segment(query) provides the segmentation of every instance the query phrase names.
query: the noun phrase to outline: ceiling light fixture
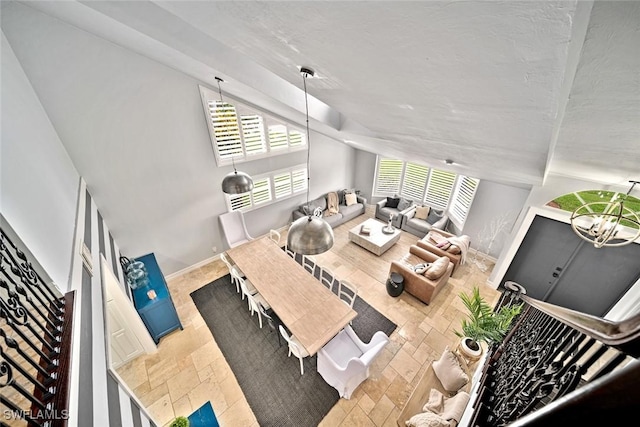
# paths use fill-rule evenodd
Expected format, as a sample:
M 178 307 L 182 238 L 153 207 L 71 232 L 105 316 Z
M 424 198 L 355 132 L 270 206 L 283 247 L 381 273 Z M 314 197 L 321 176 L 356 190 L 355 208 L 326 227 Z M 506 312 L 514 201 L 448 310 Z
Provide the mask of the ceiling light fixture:
M 234 171 L 225 176 L 222 182 L 222 190 L 224 193 L 233 195 L 246 193 L 250 191 L 255 187 L 252 178 L 246 173 L 237 171 L 235 164 L 233 154 L 231 158 Z M 222 78 L 215 76 L 218 85 L 220 97 L 220 105 L 224 105 L 220 83 L 225 81 Z
M 305 97 L 306 119 L 307 145 L 308 143 L 307 156 L 307 190 L 305 210 L 307 216 L 302 217 L 293 222 L 288 230 L 287 243 L 288 249 L 296 253 L 304 255 L 313 255 L 322 253 L 327 251 L 333 246 L 334 240 L 333 230 L 327 222 L 310 211 L 309 204 L 310 174 L 310 139 L 309 118 L 308 97 L 306 85 L 306 79 L 313 77 L 315 73 L 312 69 L 305 67 L 300 67 L 300 72 L 303 78 L 303 82 Z
M 444 163 L 448 165 L 452 165 L 454 164 L 454 160 L 449 159 L 445 159 L 444 162 Z
M 639 213 L 632 210 L 624 204 L 632 190 L 640 181 L 629 181 L 632 185 L 625 195 L 616 192 L 609 202 L 590 202 L 576 208 L 571 216 L 571 225 L 575 233 L 582 239 L 594 244 L 595 248 L 622 246 L 629 244 L 640 237 L 640 220 Z

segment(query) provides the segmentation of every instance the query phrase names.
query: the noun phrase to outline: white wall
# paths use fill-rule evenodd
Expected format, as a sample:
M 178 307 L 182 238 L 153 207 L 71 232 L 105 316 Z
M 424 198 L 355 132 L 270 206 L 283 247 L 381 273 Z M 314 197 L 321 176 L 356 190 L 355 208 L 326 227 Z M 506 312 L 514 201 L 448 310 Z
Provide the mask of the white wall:
M 0 204 L 3 215 L 21 239 L 27 245 L 51 278 L 62 291 L 67 291 L 71 265 L 71 259 L 77 191 L 79 182 L 79 175 L 62 145 L 55 130 L 15 55 L 3 32 L 2 37 L 2 64 L 1 85 L 2 117 L 0 155 Z
M 134 257 L 154 251 L 165 276 L 213 256 L 212 247 L 222 250 L 225 246 L 217 218 L 226 208 L 220 185 L 224 176 L 232 170 L 231 166 L 218 168 L 215 161 L 198 88 L 199 84 L 206 84 L 173 69 L 20 4 L 13 4 L 3 8 L 3 28 L 34 88 L 80 174 L 86 181 L 89 190 L 124 255 Z M 312 148 L 310 197 L 352 185 L 354 149 L 313 132 L 311 139 Z M 287 224 L 295 207 L 304 202 L 304 197 L 299 196 L 247 213 L 246 218 L 250 233 L 255 236 Z M 240 170 L 255 175 L 306 162 L 306 152 L 298 152 L 263 160 L 241 163 Z

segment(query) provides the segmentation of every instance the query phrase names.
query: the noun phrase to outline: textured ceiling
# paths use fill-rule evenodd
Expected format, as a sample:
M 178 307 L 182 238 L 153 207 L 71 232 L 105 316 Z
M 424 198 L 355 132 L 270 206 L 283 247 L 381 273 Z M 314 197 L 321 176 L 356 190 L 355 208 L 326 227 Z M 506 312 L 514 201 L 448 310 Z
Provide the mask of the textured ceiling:
M 300 65 L 313 67 L 320 77 L 308 81 L 314 129 L 364 150 L 416 161 L 476 177 L 519 185 L 541 185 L 549 172 L 613 185 L 640 178 L 640 27 L 640 2 L 544 2 L 540 1 L 396 2 L 156 2 L 134 1 L 130 2 L 46 2 L 29 4 L 93 33 L 192 75 L 215 87 L 214 74 L 226 78 L 225 90 L 258 105 L 299 121 L 302 105 Z M 443 159 L 454 159 L 456 166 L 444 166 Z

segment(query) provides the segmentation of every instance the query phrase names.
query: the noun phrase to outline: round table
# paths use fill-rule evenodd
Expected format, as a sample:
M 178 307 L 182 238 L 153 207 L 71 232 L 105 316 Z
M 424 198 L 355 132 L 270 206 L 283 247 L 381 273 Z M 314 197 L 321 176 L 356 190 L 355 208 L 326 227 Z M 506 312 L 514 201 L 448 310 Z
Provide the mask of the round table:
M 386 283 L 386 288 L 389 295 L 393 297 L 397 297 L 401 295 L 404 289 L 404 278 L 398 273 L 392 272 L 389 277 Z

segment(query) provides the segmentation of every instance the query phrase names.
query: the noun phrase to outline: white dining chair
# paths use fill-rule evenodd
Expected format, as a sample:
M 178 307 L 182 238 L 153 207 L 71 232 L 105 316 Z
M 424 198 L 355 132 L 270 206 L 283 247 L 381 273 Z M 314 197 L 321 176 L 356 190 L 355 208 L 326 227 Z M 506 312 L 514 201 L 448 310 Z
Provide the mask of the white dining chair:
M 327 383 L 336 389 L 341 397 L 348 399 L 360 384 L 369 377 L 369 367 L 375 359 L 389 342 L 388 336 L 383 331 L 376 331 L 369 343 L 365 343 L 356 335 L 351 326 L 348 325 L 340 332 L 319 351 L 317 357 L 317 371 Z
M 338 296 L 342 301 L 350 307 L 353 308 L 357 295 L 358 291 L 356 287 L 348 282 L 344 281 L 339 281 Z
M 300 363 L 301 375 L 304 375 L 303 358 L 309 356 L 309 354 L 294 336 L 288 334 L 282 325 L 279 325 L 279 329 L 281 334 L 285 340 L 288 344 L 289 351 L 288 356 L 290 357 L 292 353 L 299 358 Z
M 235 278 L 239 284 L 242 295 L 242 299 L 244 299 L 246 295 L 253 295 L 258 292 L 254 285 L 247 279 L 244 278 L 239 275 L 238 270 L 234 267 L 232 267 L 232 277 L 235 276 Z
M 335 277 L 331 271 L 327 268 L 323 267 L 321 267 L 320 272 L 320 282 L 331 291 L 333 292 L 333 288 L 336 281 L 337 281 Z
M 285 244 L 285 251 L 291 258 L 296 259 L 296 253 L 289 249 L 289 248 L 287 244 Z
M 246 295 L 248 299 L 249 303 L 249 309 L 252 316 L 257 313 L 259 321 L 260 328 L 262 328 L 263 324 L 262 314 L 267 310 L 271 308 L 262 295 L 258 293 L 253 294 L 248 294 Z
M 244 274 L 233 264 L 229 261 L 224 252 L 220 254 L 220 259 L 224 262 L 228 269 L 231 276 L 231 280 L 232 282 L 236 287 L 236 292 L 240 292 L 239 282 L 237 281 L 235 277 L 232 273 L 232 269 L 235 267 L 237 272 L 240 276 L 244 277 Z
M 231 248 L 254 239 L 248 232 L 242 211 L 233 211 L 219 215 L 219 220 L 224 232 L 225 239 L 229 247 Z
M 315 270 L 316 268 L 316 264 L 313 258 L 305 255 L 302 258 L 302 265 L 310 274 L 314 275 Z
M 276 243 L 278 246 L 280 243 L 281 236 L 280 234 L 277 230 L 271 229 L 269 235 L 270 239 Z

